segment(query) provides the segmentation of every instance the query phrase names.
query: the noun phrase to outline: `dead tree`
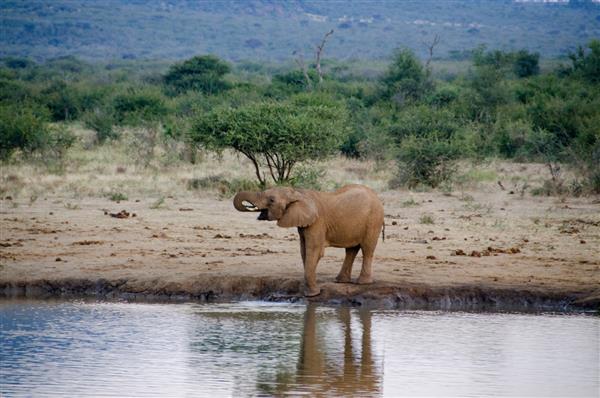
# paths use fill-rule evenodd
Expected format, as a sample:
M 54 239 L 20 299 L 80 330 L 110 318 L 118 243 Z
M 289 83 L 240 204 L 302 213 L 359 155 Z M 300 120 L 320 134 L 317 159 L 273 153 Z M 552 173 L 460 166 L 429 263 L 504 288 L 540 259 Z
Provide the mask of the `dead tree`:
M 435 47 L 439 44 L 440 40 L 439 34 L 435 34 L 435 35 L 432 42 L 430 43 L 424 43 L 427 47 L 429 55 L 425 65 L 426 69 L 426 70 L 430 71 L 430 64 L 433 58 L 433 55 Z
M 317 46 L 316 57 L 316 69 L 318 73 L 319 80 L 319 84 L 322 83 L 323 79 L 323 74 L 321 68 L 321 63 L 320 63 L 323 50 L 327 40 L 329 36 L 333 34 L 335 30 L 331 30 L 325 34 L 320 45 Z

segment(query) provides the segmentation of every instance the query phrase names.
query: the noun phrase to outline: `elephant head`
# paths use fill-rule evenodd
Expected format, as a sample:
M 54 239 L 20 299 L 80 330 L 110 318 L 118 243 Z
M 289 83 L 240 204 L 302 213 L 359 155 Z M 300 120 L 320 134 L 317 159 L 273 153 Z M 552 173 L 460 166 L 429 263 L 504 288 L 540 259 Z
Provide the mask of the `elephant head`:
M 316 221 L 318 214 L 317 206 L 314 200 L 306 193 L 289 188 L 273 188 L 265 191 L 259 192 L 244 191 L 237 194 L 233 200 L 234 207 L 239 211 L 253 211 L 260 212 L 258 219 L 262 220 L 277 221 L 277 225 L 284 228 L 293 227 L 308 227 Z

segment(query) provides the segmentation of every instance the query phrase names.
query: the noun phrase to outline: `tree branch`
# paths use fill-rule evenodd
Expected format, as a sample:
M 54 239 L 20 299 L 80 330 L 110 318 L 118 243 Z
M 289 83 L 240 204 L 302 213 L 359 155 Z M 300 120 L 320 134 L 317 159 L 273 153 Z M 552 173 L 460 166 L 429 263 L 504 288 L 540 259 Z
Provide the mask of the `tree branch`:
M 320 45 L 317 46 L 316 57 L 316 69 L 318 73 L 319 80 L 319 84 L 323 82 L 323 74 L 321 68 L 321 63 L 320 65 L 322 53 L 328 37 L 334 33 L 333 29 L 324 35 L 324 36 Z
M 276 168 L 276 166 L 274 160 L 271 154 L 267 152 L 266 151 L 265 156 L 270 173 L 271 176 L 274 182 L 277 182 L 277 179 L 273 170 L 273 168 L 274 164 Z
M 243 154 L 252 161 L 253 164 L 255 168 L 255 172 L 261 186 L 264 187 L 266 186 L 266 181 L 263 174 L 261 177 L 259 165 L 257 159 L 249 152 L 247 152 L 238 148 L 236 148 L 237 150 Z
M 430 64 L 432 60 L 435 47 L 439 44 L 440 40 L 439 34 L 435 34 L 435 35 L 432 42 L 430 43 L 422 43 L 426 45 L 428 50 L 429 56 L 426 62 L 425 66 L 428 71 L 430 70 Z

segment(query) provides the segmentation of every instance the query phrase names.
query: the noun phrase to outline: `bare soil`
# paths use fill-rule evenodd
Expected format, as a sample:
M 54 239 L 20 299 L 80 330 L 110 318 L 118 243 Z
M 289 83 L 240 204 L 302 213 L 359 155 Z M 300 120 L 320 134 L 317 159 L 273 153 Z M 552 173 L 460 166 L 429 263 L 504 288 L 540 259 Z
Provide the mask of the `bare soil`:
M 66 197 L 49 195 L 30 202 L 3 198 L 1 202 L 0 263 L 0 293 L 7 295 L 94 295 L 102 297 L 189 299 L 234 298 L 290 299 L 301 297 L 303 276 L 296 229 L 281 229 L 273 223 L 257 221 L 256 214 L 235 212 L 229 199 L 216 199 L 214 194 L 168 198 L 157 209 L 155 201 L 142 196 L 117 203 L 105 198 L 85 198 L 72 205 Z M 343 249 L 328 248 L 318 267 L 318 280 L 323 291 L 315 300 L 357 302 L 378 300 L 393 304 L 451 307 L 462 305 L 500 305 L 598 308 L 600 301 L 600 205 L 597 198 L 568 198 L 522 196 L 499 188 L 449 194 L 390 191 L 379 194 L 385 205 L 386 240 L 378 245 L 374 265 L 375 284 L 367 286 L 332 283 L 344 257 Z M 359 275 L 361 259 L 359 254 L 354 266 L 354 276 Z

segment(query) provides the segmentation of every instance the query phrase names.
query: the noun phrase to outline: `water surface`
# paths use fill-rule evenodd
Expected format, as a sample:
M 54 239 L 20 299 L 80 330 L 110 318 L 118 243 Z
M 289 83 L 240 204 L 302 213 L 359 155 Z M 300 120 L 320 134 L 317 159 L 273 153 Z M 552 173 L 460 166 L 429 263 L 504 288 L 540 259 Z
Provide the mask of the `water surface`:
M 465 396 L 499 395 L 540 396 L 599 396 L 599 318 L 579 315 L 555 315 L 386 311 L 310 305 L 251 302 L 228 304 L 153 304 L 22 301 L 0 300 L 0 396 L 83 396 L 87 395 L 140 396 L 279 396 L 284 395 L 361 396 L 407 396 L 422 395 Z

